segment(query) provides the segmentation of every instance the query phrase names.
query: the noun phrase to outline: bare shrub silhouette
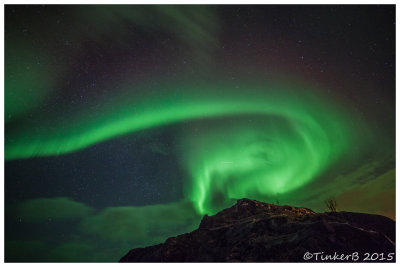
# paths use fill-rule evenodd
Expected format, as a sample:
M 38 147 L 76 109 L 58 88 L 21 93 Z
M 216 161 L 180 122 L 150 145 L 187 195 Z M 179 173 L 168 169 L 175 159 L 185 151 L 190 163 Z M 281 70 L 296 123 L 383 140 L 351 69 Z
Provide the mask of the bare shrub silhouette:
M 325 204 L 328 209 L 332 212 L 337 212 L 337 202 L 335 198 L 330 198 L 326 200 L 325 199 Z

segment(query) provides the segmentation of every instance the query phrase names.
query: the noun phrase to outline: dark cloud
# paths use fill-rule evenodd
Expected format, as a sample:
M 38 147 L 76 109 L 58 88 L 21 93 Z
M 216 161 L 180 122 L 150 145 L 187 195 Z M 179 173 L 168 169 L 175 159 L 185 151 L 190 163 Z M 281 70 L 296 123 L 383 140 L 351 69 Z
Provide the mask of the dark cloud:
M 379 214 L 395 219 L 395 179 L 394 158 L 384 158 L 382 159 L 367 160 L 357 168 L 351 171 L 350 170 L 339 173 L 333 170 L 329 173 L 304 187 L 300 189 L 306 198 L 298 198 L 294 197 L 286 200 L 289 204 L 305 206 L 317 211 L 326 211 L 325 200 L 332 197 L 336 199 L 338 204 L 338 210 Z M 292 196 L 298 196 L 296 190 Z
M 368 181 L 360 186 L 346 190 L 337 196 L 338 209 L 342 210 L 359 212 L 377 214 L 383 215 L 391 218 L 395 221 L 395 170 L 393 169 L 385 173 Z
M 6 244 L 6 261 L 13 262 L 82 262 L 105 261 L 117 261 L 127 252 L 134 247 L 143 246 L 163 242 L 169 237 L 191 231 L 198 227 L 201 217 L 195 211 L 190 202 L 176 202 L 168 204 L 141 206 L 108 207 L 96 212 L 94 208 L 67 198 L 48 198 L 46 199 L 33 199 L 25 201 L 19 205 L 19 212 L 15 215 L 23 220 L 24 226 L 21 230 L 30 231 L 29 235 L 10 236 Z M 30 229 L 36 228 L 36 236 Z M 65 236 L 64 232 L 73 233 Z M 50 222 L 49 218 L 54 218 Z M 53 231 L 48 230 L 53 227 Z
M 93 216 L 86 217 L 82 222 L 82 231 L 93 235 L 108 241 L 122 242 L 127 241 L 138 244 L 152 243 L 156 241 L 160 242 L 169 235 L 184 232 L 194 228 L 199 222 L 201 217 L 195 211 L 192 205 L 187 202 L 179 202 L 167 204 L 135 207 L 108 207 Z
M 17 216 L 21 218 L 22 220 L 30 222 L 43 222 L 50 219 L 53 220 L 64 220 L 82 218 L 87 216 L 92 213 L 94 209 L 83 204 L 75 201 L 71 199 L 63 197 L 58 197 L 56 198 L 42 198 L 26 200 L 19 205 L 17 209 Z

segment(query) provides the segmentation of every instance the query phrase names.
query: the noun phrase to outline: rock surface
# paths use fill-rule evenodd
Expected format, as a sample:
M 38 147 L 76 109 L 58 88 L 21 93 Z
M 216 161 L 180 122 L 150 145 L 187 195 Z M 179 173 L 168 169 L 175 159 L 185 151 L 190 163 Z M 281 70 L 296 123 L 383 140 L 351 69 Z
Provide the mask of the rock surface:
M 333 261 L 337 262 L 370 261 L 395 261 L 395 222 L 385 216 L 348 212 L 334 212 L 316 213 L 309 209 L 289 206 L 280 206 L 247 199 L 241 199 L 233 206 L 220 212 L 213 216 L 204 216 L 198 229 L 192 232 L 169 238 L 162 244 L 132 250 L 119 261 L 122 262 L 274 262 Z

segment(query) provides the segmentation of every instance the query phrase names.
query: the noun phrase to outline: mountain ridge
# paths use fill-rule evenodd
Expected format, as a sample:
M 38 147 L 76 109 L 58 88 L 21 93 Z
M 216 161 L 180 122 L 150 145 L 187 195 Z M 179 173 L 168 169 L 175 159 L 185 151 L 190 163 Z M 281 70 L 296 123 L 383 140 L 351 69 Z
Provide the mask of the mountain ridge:
M 317 213 L 307 208 L 284 205 L 281 206 L 244 198 L 239 200 L 231 207 L 223 210 L 212 216 L 204 215 L 200 223 L 199 228 L 191 232 L 168 238 L 164 243 L 142 248 L 131 249 L 119 262 L 292 262 L 315 261 L 338 261 L 338 259 L 323 260 L 321 255 L 354 255 L 347 257 L 347 261 L 354 261 L 355 252 L 358 256 L 357 261 L 363 260 L 366 253 L 378 253 L 381 261 L 395 261 L 389 254 L 395 252 L 395 222 L 389 218 L 379 215 L 349 212 L 333 212 Z M 320 253 L 319 258 L 315 253 Z

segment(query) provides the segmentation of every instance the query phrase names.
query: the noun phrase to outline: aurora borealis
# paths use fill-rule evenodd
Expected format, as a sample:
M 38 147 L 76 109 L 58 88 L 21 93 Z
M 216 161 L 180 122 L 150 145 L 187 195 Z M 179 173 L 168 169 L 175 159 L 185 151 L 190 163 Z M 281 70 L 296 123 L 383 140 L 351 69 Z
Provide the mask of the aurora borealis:
M 326 197 L 337 197 L 339 209 L 382 214 L 394 218 L 395 155 L 394 6 L 82 6 L 9 6 L 5 8 L 5 154 L 6 261 L 116 261 L 130 248 L 163 242 L 166 238 L 195 229 L 204 214 L 213 214 L 245 197 L 267 202 L 302 206 L 322 211 Z
M 226 190 L 224 198 L 241 198 L 258 189 L 260 195 L 267 196 L 285 193 L 306 183 L 341 156 L 359 129 L 350 126 L 349 119 L 327 101 L 320 97 L 304 95 L 305 90 L 301 89 L 303 96 L 296 96 L 296 91 L 287 89 L 291 85 L 266 84 L 271 90 L 255 88 L 250 84 L 242 85 L 249 89 L 244 93 L 213 85 L 197 85 L 194 89 L 186 84 L 170 86 L 184 87 L 188 93 L 180 93 L 179 98 L 173 97 L 178 94 L 171 89 L 163 89 L 169 92 L 164 95 L 148 97 L 138 100 L 134 98 L 121 102 L 118 108 L 100 115 L 94 124 L 89 120 L 74 123 L 63 122 L 68 131 L 59 133 L 46 131 L 30 137 L 31 130 L 25 128 L 22 134 L 13 140 L 6 150 L 6 159 L 58 155 L 75 151 L 116 136 L 145 129 L 188 120 L 246 115 L 253 117 L 251 123 L 243 123 L 240 119 L 234 126 L 220 127 L 210 127 L 197 137 L 183 136 L 183 147 L 190 148 L 182 151 L 190 160 L 185 163 L 194 180 L 188 192 L 188 198 L 192 200 L 201 214 L 211 212 L 212 206 L 205 210 L 205 198 L 212 198 L 213 189 Z M 239 184 L 234 187 L 226 187 L 229 181 L 220 181 L 235 175 L 239 175 Z M 158 109 L 150 108 L 155 105 Z

